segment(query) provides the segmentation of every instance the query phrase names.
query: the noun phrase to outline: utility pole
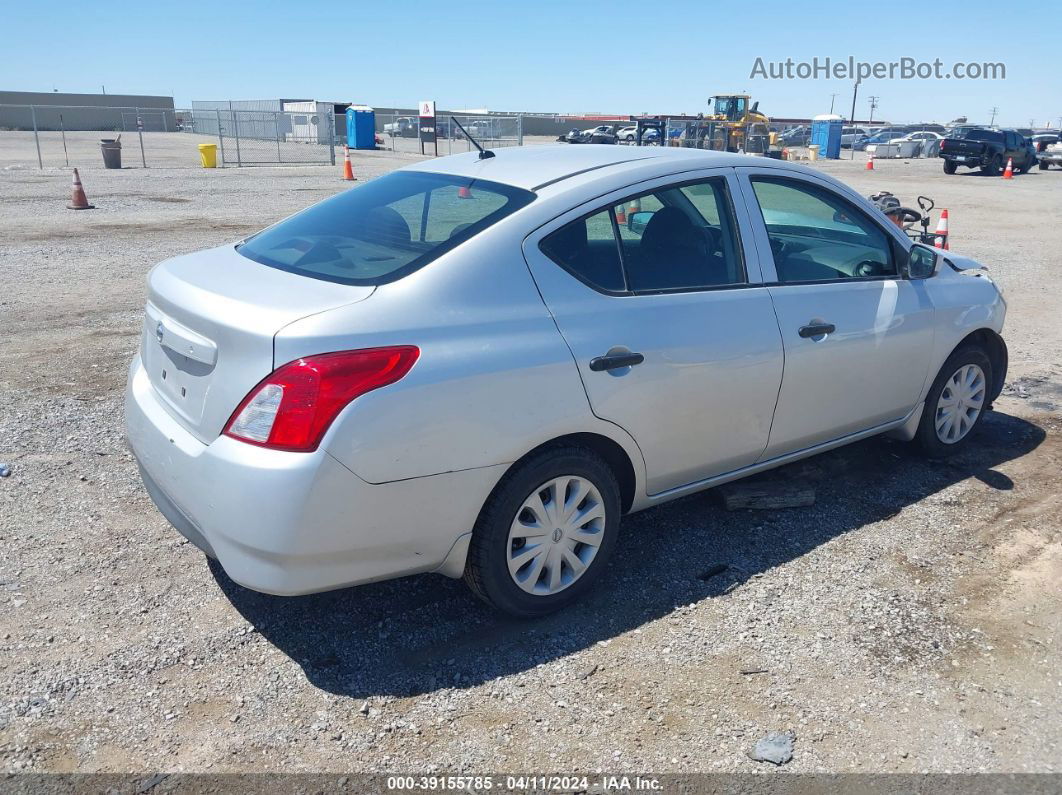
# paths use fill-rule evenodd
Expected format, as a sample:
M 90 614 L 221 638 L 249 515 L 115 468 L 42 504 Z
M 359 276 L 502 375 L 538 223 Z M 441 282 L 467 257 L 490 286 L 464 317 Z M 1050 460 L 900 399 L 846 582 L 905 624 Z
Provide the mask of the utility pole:
M 853 126 L 859 84 L 861 83 L 858 77 L 854 84 L 851 110 L 851 114 L 849 120 L 849 124 Z M 855 146 L 850 148 L 850 159 L 854 159 Z
M 998 107 L 992 107 L 990 112 L 991 114 L 990 126 L 994 126 L 994 121 L 998 112 Z
M 878 105 L 878 101 L 880 97 L 876 96 L 870 96 L 868 100 L 870 107 L 870 114 L 868 122 L 868 127 L 872 125 L 874 112 Z
M 830 93 L 831 101 L 829 113 L 832 115 L 834 111 L 834 107 L 835 99 L 837 95 L 836 93 Z

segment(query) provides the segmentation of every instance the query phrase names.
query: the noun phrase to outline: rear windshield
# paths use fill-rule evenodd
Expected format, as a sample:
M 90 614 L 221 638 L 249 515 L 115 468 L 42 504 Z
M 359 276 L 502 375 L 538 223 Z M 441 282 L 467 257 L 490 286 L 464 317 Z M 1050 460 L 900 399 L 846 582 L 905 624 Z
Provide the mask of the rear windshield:
M 996 131 L 977 129 L 972 129 L 959 133 L 957 137 L 973 141 L 992 141 L 999 142 L 1003 141 L 1003 133 Z
M 525 190 L 496 183 L 448 175 L 404 171 L 387 174 L 317 204 L 253 236 L 237 248 L 242 255 L 267 266 L 323 280 L 352 285 L 376 285 L 394 281 L 414 271 L 532 201 L 535 194 Z

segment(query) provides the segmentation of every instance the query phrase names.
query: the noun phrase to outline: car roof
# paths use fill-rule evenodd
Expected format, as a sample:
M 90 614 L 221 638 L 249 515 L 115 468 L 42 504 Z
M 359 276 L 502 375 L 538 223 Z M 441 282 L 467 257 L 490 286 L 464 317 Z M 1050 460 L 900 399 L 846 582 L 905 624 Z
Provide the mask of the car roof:
M 687 168 L 751 165 L 748 155 L 674 147 L 634 147 L 605 144 L 555 145 L 504 147 L 493 150 L 494 157 L 481 159 L 476 152 L 463 153 L 420 162 L 403 167 L 408 170 L 454 175 L 503 183 L 533 191 L 585 173 L 608 168 L 622 170 L 637 165 L 660 164 L 662 174 L 670 167 Z M 781 162 L 766 158 L 754 158 L 759 165 L 775 165 Z

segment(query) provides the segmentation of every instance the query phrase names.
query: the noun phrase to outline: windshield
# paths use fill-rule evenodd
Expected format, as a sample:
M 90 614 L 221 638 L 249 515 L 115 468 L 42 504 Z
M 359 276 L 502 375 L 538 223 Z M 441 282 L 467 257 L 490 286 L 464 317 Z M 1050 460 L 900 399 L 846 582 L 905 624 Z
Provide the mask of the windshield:
M 452 175 L 399 171 L 378 178 L 315 205 L 255 235 L 237 248 L 243 256 L 268 266 L 322 280 L 353 285 L 379 285 L 404 277 L 532 201 L 535 194 L 515 187 Z

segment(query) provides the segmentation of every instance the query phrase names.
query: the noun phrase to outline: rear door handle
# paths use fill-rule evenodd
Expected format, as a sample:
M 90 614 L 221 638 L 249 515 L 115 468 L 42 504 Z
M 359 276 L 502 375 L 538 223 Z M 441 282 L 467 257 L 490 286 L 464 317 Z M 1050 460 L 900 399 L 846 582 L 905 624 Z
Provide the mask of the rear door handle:
M 639 353 L 627 353 L 623 354 L 608 355 L 597 357 L 591 360 L 589 365 L 591 370 L 596 372 L 632 366 L 642 363 L 645 357 Z
M 800 337 L 804 338 L 808 338 L 830 334 L 835 332 L 836 328 L 834 324 L 825 323 L 807 325 L 800 327 L 798 332 Z

